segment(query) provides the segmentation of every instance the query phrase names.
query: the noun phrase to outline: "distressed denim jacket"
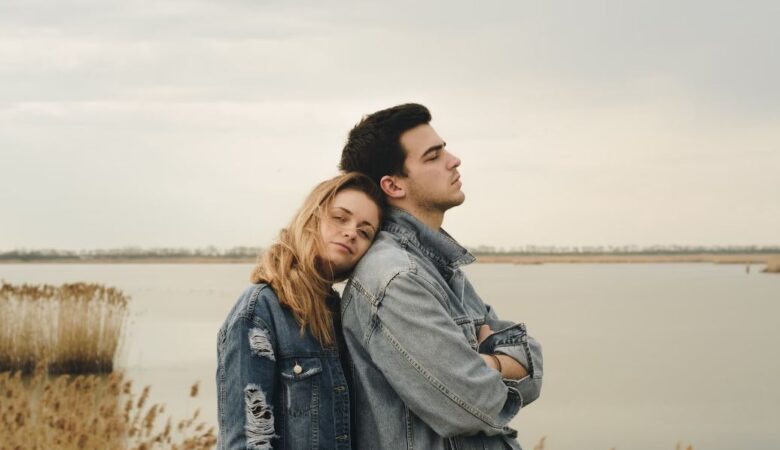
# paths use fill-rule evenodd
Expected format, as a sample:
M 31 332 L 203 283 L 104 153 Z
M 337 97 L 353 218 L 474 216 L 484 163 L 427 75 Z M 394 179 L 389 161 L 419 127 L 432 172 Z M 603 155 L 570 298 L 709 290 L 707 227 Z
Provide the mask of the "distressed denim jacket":
M 323 348 L 308 330 L 301 336 L 300 328 L 289 310 L 281 306 L 272 288 L 263 283 L 248 288 L 233 307 L 218 334 L 218 364 L 216 376 L 218 401 L 218 450 L 254 449 L 258 450 L 275 449 L 295 450 L 312 449 L 351 449 L 348 383 L 341 365 L 337 348 Z
M 542 380 L 541 345 L 527 334 L 524 325 L 500 320 L 493 309 L 481 300 L 459 267 L 476 259 L 444 232 L 434 231 L 402 209 L 390 208 L 386 213 L 384 226 L 371 248 L 359 263 L 343 293 L 341 306 L 344 335 L 352 361 L 353 383 L 351 390 L 354 421 L 353 442 L 356 449 L 425 449 L 520 449 L 516 431 L 506 426 L 519 410 L 539 397 Z M 529 375 L 519 381 L 502 379 L 499 372 L 487 366 L 478 353 L 501 353 L 511 356 L 526 368 Z M 478 346 L 477 329 L 486 323 L 496 332 Z

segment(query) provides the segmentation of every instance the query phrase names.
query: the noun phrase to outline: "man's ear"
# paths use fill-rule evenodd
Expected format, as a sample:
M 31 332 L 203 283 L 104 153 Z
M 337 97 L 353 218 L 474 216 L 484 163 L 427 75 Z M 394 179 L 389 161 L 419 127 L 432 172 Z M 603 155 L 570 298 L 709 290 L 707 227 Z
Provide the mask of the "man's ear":
M 398 177 L 385 175 L 381 178 L 379 183 L 380 187 L 385 194 L 391 199 L 401 199 L 405 197 L 405 190 L 403 186 L 398 183 Z

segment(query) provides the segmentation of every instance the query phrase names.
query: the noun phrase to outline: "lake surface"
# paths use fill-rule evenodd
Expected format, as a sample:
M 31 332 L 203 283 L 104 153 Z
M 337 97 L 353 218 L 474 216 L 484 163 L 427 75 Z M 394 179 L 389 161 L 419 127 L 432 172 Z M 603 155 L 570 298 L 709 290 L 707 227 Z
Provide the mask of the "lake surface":
M 757 266 L 747 275 L 744 266 L 695 264 L 560 264 L 532 265 L 473 264 L 465 269 L 480 295 L 505 318 L 526 323 L 530 333 L 543 343 L 545 359 L 545 380 L 541 398 L 518 414 L 511 425 L 519 430 L 521 445 L 529 450 L 545 435 L 547 450 L 618 449 L 674 449 L 677 441 L 702 449 L 780 449 L 780 327 L 780 275 L 760 274 Z M 183 418 L 199 407 L 206 421 L 216 424 L 215 370 L 216 334 L 229 309 L 246 286 L 251 266 L 222 264 L 124 265 L 29 264 L 25 265 L 0 265 L 0 279 L 13 283 L 96 282 L 116 286 L 131 296 L 130 318 L 119 361 L 139 388 L 151 384 L 151 401 L 164 403 L 174 418 Z M 200 397 L 189 398 L 189 386 L 200 380 Z

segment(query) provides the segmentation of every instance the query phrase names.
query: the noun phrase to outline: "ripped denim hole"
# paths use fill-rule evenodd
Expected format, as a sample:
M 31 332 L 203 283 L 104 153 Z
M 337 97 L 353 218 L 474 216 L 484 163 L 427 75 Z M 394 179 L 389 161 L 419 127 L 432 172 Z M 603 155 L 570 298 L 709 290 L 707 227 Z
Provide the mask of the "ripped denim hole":
M 268 450 L 272 449 L 271 441 L 276 437 L 274 433 L 274 421 L 273 412 L 267 403 L 265 396 L 263 392 L 257 384 L 248 384 L 244 390 L 245 394 L 246 410 L 246 423 L 245 427 L 247 443 L 248 448 L 254 450 Z
M 249 332 L 249 340 L 251 352 L 255 355 L 261 357 L 265 357 L 275 362 L 275 358 L 273 350 L 268 334 L 263 330 L 259 328 L 252 328 Z

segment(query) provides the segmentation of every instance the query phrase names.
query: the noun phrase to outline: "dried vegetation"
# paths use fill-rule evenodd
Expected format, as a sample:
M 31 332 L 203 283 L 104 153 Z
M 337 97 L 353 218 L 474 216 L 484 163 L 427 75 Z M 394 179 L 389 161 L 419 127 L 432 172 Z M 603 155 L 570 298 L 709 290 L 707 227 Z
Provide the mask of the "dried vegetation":
M 767 264 L 764 270 L 764 272 L 769 273 L 780 273 L 780 258 L 779 258 L 767 261 Z
M 32 449 L 73 450 L 95 450 L 116 449 L 139 450 L 171 449 L 176 450 L 203 450 L 213 448 L 216 442 L 214 429 L 198 421 L 199 410 L 189 418 L 176 421 L 170 416 L 165 417 L 165 406 L 161 404 L 149 404 L 150 387 L 145 387 L 140 395 L 133 394 L 131 382 L 124 379 L 118 371 L 109 375 L 47 376 L 42 365 L 30 376 L 24 376 L 19 372 L 0 372 L 0 450 Z M 192 387 L 191 394 L 196 392 L 198 388 Z
M 543 435 L 537 443 L 533 448 L 533 450 L 546 450 L 546 441 L 547 437 Z M 675 450 L 694 450 L 693 446 L 689 444 L 687 447 L 683 447 L 683 443 L 679 442 L 675 445 Z M 612 450 L 617 450 L 616 446 L 609 449 Z
M 19 370 L 28 373 L 39 363 L 46 365 L 50 373 L 82 373 L 111 372 L 122 334 L 127 311 L 128 298 L 117 289 L 96 284 L 76 283 L 59 286 L 43 285 L 14 285 L 3 282 L 0 292 L 0 371 Z

